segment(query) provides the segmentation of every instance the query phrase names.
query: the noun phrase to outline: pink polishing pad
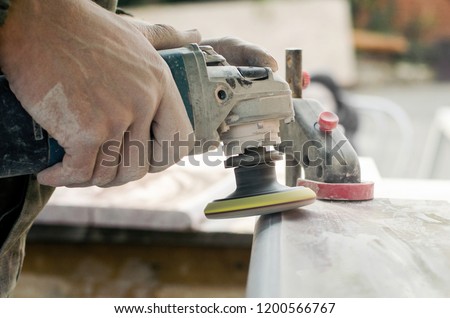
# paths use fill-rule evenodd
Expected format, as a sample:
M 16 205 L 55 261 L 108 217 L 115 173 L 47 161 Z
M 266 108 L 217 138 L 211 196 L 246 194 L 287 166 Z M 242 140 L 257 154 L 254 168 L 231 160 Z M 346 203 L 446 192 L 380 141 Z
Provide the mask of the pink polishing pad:
M 369 200 L 373 199 L 374 195 L 374 182 L 348 183 L 325 183 L 316 181 L 301 179 L 297 179 L 297 186 L 303 186 L 312 189 L 316 193 L 317 199 L 326 200 L 358 201 L 365 200 Z

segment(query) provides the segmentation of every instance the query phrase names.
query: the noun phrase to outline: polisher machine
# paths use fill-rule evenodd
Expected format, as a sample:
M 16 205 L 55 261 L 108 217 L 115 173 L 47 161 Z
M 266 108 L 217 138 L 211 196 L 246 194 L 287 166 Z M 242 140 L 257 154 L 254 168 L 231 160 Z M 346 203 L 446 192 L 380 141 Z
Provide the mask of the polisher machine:
M 189 118 L 194 128 L 196 143 L 201 145 L 222 144 L 226 156 L 225 167 L 234 169 L 236 181 L 236 190 L 224 199 L 215 200 L 206 206 L 204 212 L 207 218 L 230 218 L 265 214 L 291 210 L 312 203 L 316 198 L 332 200 L 367 200 L 373 198 L 373 183 L 361 182 L 359 161 L 355 151 L 338 127 L 338 119 L 335 114 L 328 112 L 316 101 L 292 97 L 301 97 L 302 82 L 301 59 L 296 58 L 300 50 L 288 50 L 287 69 L 288 81 L 284 80 L 268 68 L 260 67 L 232 66 L 210 47 L 192 44 L 182 48 L 159 51 L 169 66 L 182 98 Z M 34 174 L 62 160 L 64 151 L 57 141 L 47 134 L 25 111 L 9 88 L 7 81 L 4 77 L 0 79 L 0 138 L 0 178 L 28 174 Z M 286 158 L 286 186 L 276 181 L 275 161 Z M 192 155 L 209 151 L 208 146 L 193 148 Z

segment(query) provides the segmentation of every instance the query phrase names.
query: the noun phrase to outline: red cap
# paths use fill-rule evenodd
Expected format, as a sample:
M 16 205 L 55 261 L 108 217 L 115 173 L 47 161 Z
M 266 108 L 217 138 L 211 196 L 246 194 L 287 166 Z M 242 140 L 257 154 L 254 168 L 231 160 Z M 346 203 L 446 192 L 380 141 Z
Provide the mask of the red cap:
M 334 113 L 329 111 L 324 111 L 319 114 L 318 121 L 319 129 L 322 131 L 331 131 L 337 127 L 339 120 L 338 116 Z

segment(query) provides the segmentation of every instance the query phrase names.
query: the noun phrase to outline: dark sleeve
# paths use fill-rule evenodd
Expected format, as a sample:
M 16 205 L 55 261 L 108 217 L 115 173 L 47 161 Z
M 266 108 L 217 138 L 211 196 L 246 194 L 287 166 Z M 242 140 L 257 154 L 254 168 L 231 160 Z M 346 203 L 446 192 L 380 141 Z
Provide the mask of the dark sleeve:
M 10 1 L 8 0 L 0 0 L 0 26 L 3 25 L 6 18 L 10 3 Z
M 38 214 L 43 208 L 53 192 L 54 188 L 40 185 L 38 183 L 35 176 L 20 176 L 22 177 L 0 178 L 0 280 L 0 297 L 8 297 L 15 286 L 21 270 L 25 253 L 25 245 L 27 234 L 34 221 Z
M 28 185 L 29 176 L 21 176 L 17 177 L 0 178 L 0 251 L 12 228 L 19 216 L 23 205 Z

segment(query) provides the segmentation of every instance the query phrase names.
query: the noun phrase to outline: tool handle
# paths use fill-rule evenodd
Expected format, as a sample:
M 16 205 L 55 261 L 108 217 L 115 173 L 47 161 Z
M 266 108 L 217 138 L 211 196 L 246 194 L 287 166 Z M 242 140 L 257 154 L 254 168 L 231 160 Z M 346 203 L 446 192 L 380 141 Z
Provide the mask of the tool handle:
M 36 173 L 62 160 L 64 153 L 63 148 L 58 145 L 56 141 L 48 136 L 47 132 L 34 122 L 30 115 L 25 110 L 10 89 L 8 82 L 4 76 L 0 76 L 0 178 Z
M 0 178 L 31 174 L 35 174 L 44 169 L 62 161 L 65 153 L 63 148 L 59 145 L 57 141 L 47 134 L 47 132 L 39 126 L 25 110 L 10 89 L 8 82 L 4 76 L 0 76 Z M 189 96 L 189 85 L 183 59 L 183 54 L 177 51 L 173 53 L 167 53 L 161 50 L 160 53 L 169 66 L 184 103 L 187 113 L 192 124 L 194 126 L 193 112 L 191 102 Z

